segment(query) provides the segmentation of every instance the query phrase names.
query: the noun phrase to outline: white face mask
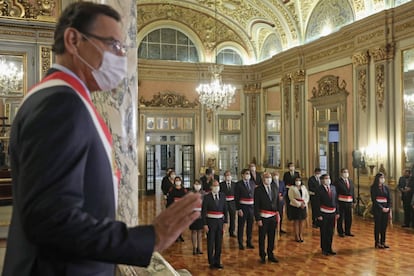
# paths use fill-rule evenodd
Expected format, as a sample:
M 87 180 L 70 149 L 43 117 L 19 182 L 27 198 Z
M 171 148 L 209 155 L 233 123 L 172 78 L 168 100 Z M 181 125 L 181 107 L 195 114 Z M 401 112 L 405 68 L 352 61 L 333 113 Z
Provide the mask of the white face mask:
M 326 185 L 330 185 L 331 184 L 331 180 L 329 179 L 325 179 L 324 182 Z
M 349 173 L 344 173 L 342 174 L 343 178 L 348 178 L 349 177 Z
M 246 180 L 250 180 L 251 178 L 250 174 L 248 175 L 244 175 L 244 179 Z
M 298 186 L 302 185 L 301 184 L 301 181 L 295 181 L 295 185 Z
M 201 185 L 197 184 L 195 185 L 194 186 L 195 191 L 197 191 L 197 192 L 201 190 Z
M 232 178 L 232 176 L 225 176 L 225 180 L 229 182 L 231 182 Z
M 180 187 L 181 185 L 181 181 L 176 181 L 175 184 L 176 187 Z
M 278 182 L 279 178 L 278 176 L 274 176 L 273 178 L 274 182 Z
M 379 182 L 380 184 L 384 184 L 385 182 L 385 178 L 379 178 Z
M 110 90 L 116 88 L 120 84 L 121 80 L 125 78 L 127 74 L 127 56 L 118 56 L 108 51 L 103 51 L 89 39 L 88 40 L 102 55 L 102 62 L 101 66 L 97 69 L 93 68 L 89 63 L 77 54 L 77 57 L 86 65 L 92 70 L 92 74 L 96 82 L 101 90 L 104 91 Z
M 250 171 L 255 172 L 256 171 L 256 167 L 252 167 L 251 166 Z
M 294 171 L 295 169 L 296 168 L 292 166 L 290 167 L 289 168 L 290 171 Z
M 170 177 L 172 179 L 173 179 L 177 176 L 175 174 L 171 174 Z
M 270 178 L 265 178 L 264 181 L 265 184 L 270 185 L 272 181 L 272 179 Z
M 319 179 L 321 175 L 322 174 L 315 174 L 315 177 Z
M 213 194 L 214 193 L 218 193 L 220 191 L 220 187 L 218 186 L 213 186 L 212 189 Z

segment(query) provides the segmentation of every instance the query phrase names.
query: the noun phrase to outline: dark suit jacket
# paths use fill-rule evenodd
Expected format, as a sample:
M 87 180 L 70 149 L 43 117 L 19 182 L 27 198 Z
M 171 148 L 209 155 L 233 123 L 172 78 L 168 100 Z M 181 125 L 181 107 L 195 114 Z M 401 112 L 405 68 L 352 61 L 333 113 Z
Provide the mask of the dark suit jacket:
M 247 188 L 244 183 L 244 180 L 242 179 L 236 183 L 235 190 L 235 200 L 236 210 L 240 210 L 241 209 L 240 205 L 240 198 L 250 198 L 254 199 L 254 191 L 256 187 L 255 183 L 251 178 L 249 182 L 250 188 L 250 192 Z
M 220 183 L 220 191 L 224 193 L 227 196 L 234 196 L 235 190 L 236 182 L 231 181 L 230 188 L 231 189 L 228 189 L 226 180 Z
M 390 192 L 388 186 L 384 185 L 383 186 L 383 191 L 381 191 L 378 185 L 371 185 L 370 189 L 372 204 L 372 212 L 375 213 L 380 213 L 382 212 L 382 208 L 390 208 L 392 205 Z M 380 202 L 378 201 L 378 197 L 384 197 L 386 198 L 386 202 Z
M 284 173 L 283 180 L 286 186 L 294 185 L 295 183 L 295 179 L 299 177 L 300 177 L 300 176 L 299 172 L 295 171 L 293 176 L 291 176 L 290 171 L 288 171 Z
M 254 213 L 256 221 L 261 220 L 262 220 L 262 216 L 261 218 L 260 213 L 261 210 L 272 211 L 279 211 L 279 193 L 278 189 L 274 183 L 271 183 L 271 188 L 272 200 L 270 200 L 264 185 L 259 185 L 261 186 L 256 187 L 254 194 Z
M 86 106 L 74 90 L 67 86 L 51 86 L 33 94 L 22 103 L 12 125 L 10 141 L 10 153 L 13 183 L 13 213 L 7 243 L 7 247 L 3 275 L 114 275 L 115 267 L 112 263 L 120 263 L 144 266 L 148 265 L 154 248 L 155 234 L 152 226 L 128 228 L 126 224 L 115 220 L 116 211 L 115 206 L 113 177 L 110 163 L 102 142 Z
M 272 179 L 272 185 L 274 185 L 278 188 L 279 196 L 282 196 L 282 199 L 279 198 L 279 212 L 281 212 L 283 211 L 283 207 L 285 203 L 285 198 L 287 195 L 287 190 L 283 181 L 279 180 L 277 185 Z
M 211 193 L 206 194 L 203 199 L 202 206 L 202 214 L 203 223 L 204 225 L 208 225 L 209 220 L 207 217 L 207 212 L 209 211 L 222 212 L 224 213 L 223 220 L 215 219 L 214 222 L 220 221 L 218 222 L 227 223 L 228 221 L 228 214 L 226 201 L 224 193 L 220 192 L 219 195 L 219 202 L 218 207 L 216 204 L 213 197 L 213 194 Z
M 328 192 L 325 187 L 324 185 L 320 185 L 319 187 L 316 195 L 318 199 L 317 201 L 318 205 L 318 213 L 317 217 L 322 215 L 322 213 L 320 210 L 320 206 L 334 207 L 336 209 L 335 213 L 337 214 L 339 213 L 338 206 L 337 194 L 335 186 L 331 185 L 330 186 L 332 196 L 330 199 Z
M 255 178 L 251 172 L 251 180 L 253 180 L 255 182 L 256 186 L 262 185 L 263 183 L 262 178 L 260 173 L 256 171 L 255 174 L 256 172 L 256 176 Z
M 354 186 L 353 182 L 349 177 L 348 179 L 350 188 L 348 190 L 345 180 L 341 177 L 340 176 L 334 184 L 335 185 L 338 196 L 341 195 L 352 196 L 353 200 L 354 203 L 355 201 L 354 190 Z M 351 202 L 348 204 L 352 204 Z M 342 203 L 341 201 L 340 203 Z
M 318 181 L 315 175 L 314 175 L 308 179 L 308 185 L 309 193 L 311 197 L 315 196 L 317 192 L 320 185 L 322 185 Z

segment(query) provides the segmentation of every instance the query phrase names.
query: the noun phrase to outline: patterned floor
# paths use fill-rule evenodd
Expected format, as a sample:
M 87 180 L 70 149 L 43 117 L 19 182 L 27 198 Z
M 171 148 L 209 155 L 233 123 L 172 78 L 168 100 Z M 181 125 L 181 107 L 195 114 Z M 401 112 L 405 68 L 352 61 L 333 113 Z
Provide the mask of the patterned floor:
M 206 243 L 204 239 L 203 255 L 192 256 L 192 248 L 189 230 L 184 233 L 184 242 L 175 244 L 162 254 L 171 264 L 176 269 L 187 269 L 194 275 L 316 275 L 362 275 L 366 276 L 377 275 L 414 275 L 414 230 L 403 228 L 399 225 L 389 226 L 387 233 L 387 243 L 391 249 L 380 250 L 374 248 L 373 233 L 373 219 L 364 219 L 355 215 L 352 231 L 356 236 L 342 238 L 335 234 L 332 248 L 339 253 L 335 256 L 322 256 L 320 249 L 319 230 L 308 226 L 305 230 L 304 243 L 297 243 L 294 239 L 291 222 L 284 223 L 284 227 L 287 232 L 277 243 L 275 254 L 280 262 L 276 264 L 272 263 L 263 264 L 259 263 L 257 239 L 257 227 L 254 228 L 254 249 L 239 250 L 237 240 L 228 236 L 224 237 L 222 260 L 225 269 L 219 270 L 211 270 L 208 265 L 206 251 Z M 159 196 L 145 196 L 140 199 L 140 214 L 147 214 L 140 217 L 140 223 L 149 223 L 155 214 L 163 209 L 163 204 Z

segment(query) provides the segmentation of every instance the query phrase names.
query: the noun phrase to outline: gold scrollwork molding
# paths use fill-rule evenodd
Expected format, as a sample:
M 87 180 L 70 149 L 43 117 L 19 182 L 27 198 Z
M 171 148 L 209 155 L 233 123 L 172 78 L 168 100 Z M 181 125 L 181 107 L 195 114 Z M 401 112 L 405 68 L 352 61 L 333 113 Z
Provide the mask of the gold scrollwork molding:
M 361 109 L 364 111 L 366 111 L 367 103 L 367 94 L 368 96 L 367 89 L 367 81 L 366 83 L 367 75 L 367 69 L 366 68 L 358 70 L 357 74 L 358 78 L 358 93 Z
M 243 90 L 245 94 L 260 94 L 261 90 L 261 83 L 259 82 L 257 83 L 249 83 L 245 84 Z
M 140 105 L 148 107 L 176 107 L 193 108 L 198 106 L 199 102 L 196 100 L 193 102 L 191 102 L 184 96 L 172 91 L 164 91 L 154 95 L 152 99 L 147 101 L 142 97 L 140 97 L 139 101 Z
M 290 95 L 292 79 L 292 75 L 290 74 L 286 74 L 283 78 L 282 80 L 283 86 L 284 101 L 285 115 L 287 121 L 289 118 L 290 107 L 289 109 L 290 102 Z
M 370 59 L 369 52 L 367 51 L 365 52 L 357 53 L 352 56 L 352 61 L 355 66 L 359 66 L 366 65 L 369 63 L 369 57 Z
M 346 90 L 346 83 L 344 79 L 339 85 L 339 76 L 329 75 L 326 76 L 322 77 L 318 82 L 318 89 L 314 87 L 313 86 L 312 93 L 312 98 L 316 98 L 334 95 L 339 94 L 349 94 Z
M 297 71 L 292 74 L 292 78 L 295 83 L 302 82 L 306 81 L 305 80 L 305 70 L 299 70 Z
M 51 0 L 40 0 L 34 1 L 22 0 L 18 1 L 14 0 L 0 0 L 0 16 L 18 18 L 34 19 L 50 21 L 52 20 L 56 20 L 55 16 L 57 16 L 57 9 L 58 5 L 57 1 Z
M 50 67 L 51 67 L 53 62 L 52 57 L 52 47 L 50 46 L 42 46 L 39 48 L 40 54 L 40 71 L 39 69 L 40 74 L 39 79 L 43 78 L 47 72 Z
M 395 45 L 390 43 L 382 47 L 376 47 L 369 50 L 370 56 L 373 57 L 374 61 L 376 62 L 385 60 L 392 59 L 394 58 L 395 50 Z
M 385 65 L 383 64 L 377 64 L 375 68 L 376 89 L 376 93 L 377 101 L 379 109 L 382 109 L 384 105 L 384 96 L 385 92 L 384 85 L 385 80 L 384 79 L 385 69 Z

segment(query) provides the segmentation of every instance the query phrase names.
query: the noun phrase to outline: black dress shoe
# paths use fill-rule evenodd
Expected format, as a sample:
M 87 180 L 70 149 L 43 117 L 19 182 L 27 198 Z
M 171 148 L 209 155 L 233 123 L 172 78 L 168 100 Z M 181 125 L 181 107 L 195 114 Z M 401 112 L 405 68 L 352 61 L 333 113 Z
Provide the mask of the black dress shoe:
M 209 266 L 210 269 L 215 269 L 216 268 L 215 265 L 211 264 Z
M 325 251 L 322 251 L 322 254 L 325 256 L 329 256 L 330 255 L 329 252 Z
M 342 233 L 339 233 L 338 236 L 340 237 L 344 237 L 346 236 Z
M 196 254 L 203 254 L 203 253 L 198 247 L 196 250 Z
M 409 227 L 409 225 L 402 225 L 403 228 Z
M 354 237 L 354 234 L 350 233 L 346 233 L 345 235 L 347 236 Z
M 250 249 L 254 249 L 254 246 L 251 244 L 247 244 L 247 246 L 246 247 Z
M 243 245 L 239 245 L 239 249 L 242 250 L 244 250 L 245 249 Z
M 382 247 L 385 248 L 390 248 L 388 245 L 384 244 L 382 244 Z
M 234 233 L 230 233 L 230 237 L 237 237 Z
M 280 234 L 286 234 L 287 232 L 281 229 L 280 232 Z
M 330 256 L 331 255 L 336 255 L 337 253 L 336 252 L 331 250 L 331 251 L 328 252 Z
M 380 249 L 384 249 L 384 246 L 382 244 L 376 243 L 375 246 L 375 248 Z
M 215 266 L 214 264 L 215 268 L 219 269 L 223 269 L 225 267 L 221 264 L 215 264 Z
M 270 262 L 277 263 L 279 262 L 277 258 L 273 256 L 269 256 L 271 257 L 268 257 L 268 259 Z
M 266 257 L 261 257 L 260 259 L 260 263 L 265 264 L 266 263 L 265 258 Z

